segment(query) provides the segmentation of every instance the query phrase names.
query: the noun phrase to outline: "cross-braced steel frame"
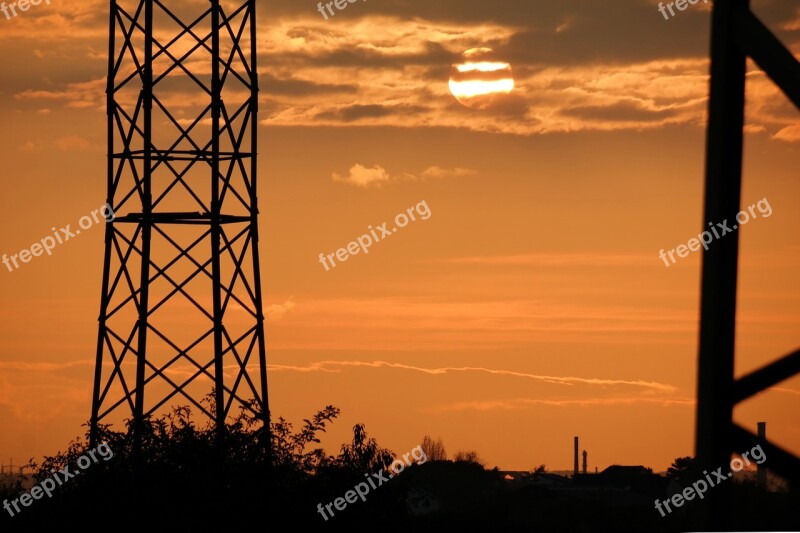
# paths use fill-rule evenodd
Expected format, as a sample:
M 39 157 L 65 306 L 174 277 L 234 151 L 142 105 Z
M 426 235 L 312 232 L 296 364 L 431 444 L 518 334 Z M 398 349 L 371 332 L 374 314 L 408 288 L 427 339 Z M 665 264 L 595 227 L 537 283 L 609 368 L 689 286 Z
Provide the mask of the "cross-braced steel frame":
M 759 66 L 796 106 L 800 109 L 800 63 L 750 10 L 749 0 L 718 0 L 714 2 L 712 17 L 711 71 L 704 221 L 733 220 L 740 209 L 746 62 L 748 56 Z M 700 340 L 699 347 L 696 453 L 702 467 L 712 471 L 729 464 L 732 453 L 750 450 L 758 441 L 755 434 L 733 422 L 733 409 L 739 403 L 800 372 L 800 349 L 744 376 L 734 379 L 736 298 L 737 286 L 738 233 L 714 243 L 703 255 Z M 769 468 L 784 477 L 793 480 L 800 479 L 800 459 L 778 446 L 762 443 Z M 730 486 L 722 484 L 710 494 L 707 520 L 718 530 L 729 529 L 730 507 Z
M 108 73 L 107 85 L 108 143 L 108 201 L 117 215 L 106 227 L 104 264 L 90 432 L 95 439 L 99 425 L 128 418 L 136 429 L 148 417 L 169 409 L 173 402 L 188 403 L 208 417 L 221 434 L 234 407 L 244 407 L 261 419 L 268 436 L 269 420 L 264 330 L 258 249 L 257 202 L 257 144 L 258 78 L 256 64 L 256 0 L 210 0 L 201 12 L 190 12 L 196 4 L 155 0 L 111 0 Z

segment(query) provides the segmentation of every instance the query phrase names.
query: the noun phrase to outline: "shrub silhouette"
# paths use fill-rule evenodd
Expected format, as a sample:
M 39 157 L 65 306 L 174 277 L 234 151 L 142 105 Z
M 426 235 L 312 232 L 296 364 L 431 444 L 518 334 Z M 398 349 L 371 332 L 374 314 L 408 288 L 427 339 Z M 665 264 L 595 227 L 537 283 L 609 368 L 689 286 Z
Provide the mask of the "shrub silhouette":
M 114 454 L 108 462 L 101 459 L 60 486 L 51 498 L 38 500 L 11 519 L 5 512 L 0 523 L 10 522 L 19 531 L 37 531 L 63 520 L 65 516 L 81 516 L 83 522 L 98 526 L 117 523 L 121 517 L 133 525 L 158 524 L 165 527 L 195 527 L 204 532 L 214 524 L 229 526 L 249 523 L 251 514 L 293 516 L 291 524 L 320 526 L 322 519 L 316 512 L 317 503 L 331 501 L 328 495 L 341 496 L 344 490 L 352 488 L 352 479 L 391 464 L 394 454 L 378 445 L 361 424 L 354 426 L 352 443 L 343 445 L 339 456 L 328 456 L 320 446 L 320 435 L 340 414 L 340 409 L 329 405 L 307 420 L 296 430 L 282 417 L 271 423 L 271 464 L 267 463 L 263 428 L 252 402 L 252 410 L 243 407 L 220 435 L 209 422 L 200 428 L 193 420 L 190 407 L 177 407 L 162 417 L 144 419 L 138 437 L 141 443 L 138 455 L 136 435 L 131 421 L 126 422 L 126 431 L 115 431 L 107 426 L 100 426 L 96 445 L 105 441 Z M 37 485 L 67 466 L 75 473 L 77 460 L 91 449 L 88 434 L 70 443 L 65 451 L 44 458 L 41 464 L 30 462 Z M 18 498 L 21 486 L 5 488 L 4 498 Z M 349 520 L 339 520 L 342 526 Z

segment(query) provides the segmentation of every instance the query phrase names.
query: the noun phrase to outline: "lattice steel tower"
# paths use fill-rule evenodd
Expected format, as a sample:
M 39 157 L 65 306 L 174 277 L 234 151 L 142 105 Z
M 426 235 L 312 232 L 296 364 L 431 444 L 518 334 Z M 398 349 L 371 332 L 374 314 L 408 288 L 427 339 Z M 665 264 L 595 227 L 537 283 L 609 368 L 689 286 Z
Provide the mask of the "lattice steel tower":
M 91 421 L 93 439 L 99 424 L 132 419 L 135 428 L 147 415 L 163 413 L 173 402 L 188 403 L 213 420 L 220 431 L 233 408 L 244 405 L 260 415 L 268 431 L 269 418 L 257 224 L 257 84 L 255 0 L 209 1 L 198 10 L 196 3 L 149 0 L 111 0 L 110 7 L 109 70 L 107 92 L 108 134 L 108 200 L 117 215 L 107 226 Z M 213 390 L 210 403 L 201 401 Z

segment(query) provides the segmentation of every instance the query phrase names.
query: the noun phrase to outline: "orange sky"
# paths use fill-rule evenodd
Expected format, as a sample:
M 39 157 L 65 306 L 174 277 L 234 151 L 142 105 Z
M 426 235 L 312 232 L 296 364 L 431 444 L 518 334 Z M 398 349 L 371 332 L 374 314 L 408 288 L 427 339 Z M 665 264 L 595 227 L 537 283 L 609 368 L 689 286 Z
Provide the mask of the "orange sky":
M 401 453 L 417 445 L 425 434 L 441 437 L 449 452 L 474 448 L 490 466 L 523 470 L 544 463 L 551 469 L 571 468 L 573 435 L 580 435 L 591 468 L 616 464 L 644 464 L 662 471 L 676 456 L 692 454 L 700 263 L 697 252 L 667 269 L 657 253 L 686 242 L 702 228 L 704 125 L 707 85 L 708 13 L 700 3 L 666 22 L 651 1 L 439 0 L 435 2 L 380 0 L 354 4 L 325 21 L 310 0 L 260 0 L 260 225 L 272 413 L 298 423 L 329 403 L 344 411 L 322 443 L 333 454 L 358 421 L 383 445 Z M 8 21 L 0 15 L 0 118 L 2 253 L 13 254 L 104 204 L 106 153 L 104 102 L 107 2 L 53 0 Z M 89 417 L 102 266 L 102 229 L 94 228 L 12 273 L 0 266 L 0 462 L 22 461 L 64 448 Z M 742 227 L 736 374 L 742 374 L 799 346 L 800 252 L 800 114 L 751 64 L 743 198 L 745 206 L 767 197 L 774 213 Z M 489 46 L 512 67 L 517 87 L 502 107 L 482 112 L 459 105 L 447 88 L 451 65 L 466 49 Z M 800 379 L 793 379 L 737 408 L 736 419 L 749 428 L 766 419 L 770 439 L 800 454 Z M 423 200 L 432 214 L 327 272 L 317 260 L 320 253 L 330 253 Z M 754 12 L 800 56 L 800 12 L 792 1 L 754 1 Z M 171 102 L 177 113 L 196 104 L 178 92 Z M 203 9 L 203 0 L 180 0 L 183 9 Z

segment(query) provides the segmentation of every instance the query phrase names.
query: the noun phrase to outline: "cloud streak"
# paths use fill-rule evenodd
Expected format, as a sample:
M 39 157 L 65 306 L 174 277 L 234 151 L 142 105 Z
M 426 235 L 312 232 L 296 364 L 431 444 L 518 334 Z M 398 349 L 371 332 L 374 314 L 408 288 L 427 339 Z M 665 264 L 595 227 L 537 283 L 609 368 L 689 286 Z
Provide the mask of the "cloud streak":
M 427 368 L 399 363 L 394 363 L 383 361 L 340 361 L 326 360 L 303 366 L 281 365 L 270 365 L 268 369 L 276 371 L 319 372 L 338 372 L 335 368 L 339 367 L 380 369 L 385 368 L 410 371 L 432 375 L 445 375 L 453 373 L 479 373 L 488 375 L 529 379 L 545 383 L 571 386 L 578 385 L 607 386 L 631 386 L 663 392 L 673 392 L 677 390 L 675 386 L 658 382 L 641 380 L 629 380 L 542 375 L 507 370 L 493 369 L 481 367 L 449 367 Z
M 640 255 L 628 255 L 620 254 L 616 255 L 586 254 L 548 254 L 540 253 L 538 254 L 502 255 L 492 256 L 478 256 L 454 258 L 442 260 L 442 263 L 483 265 L 492 266 L 536 266 L 549 267 L 572 266 L 652 266 L 653 260 L 652 256 Z
M 456 402 L 431 408 L 430 411 L 434 413 L 446 413 L 451 412 L 474 411 L 482 412 L 500 410 L 517 410 L 529 408 L 536 406 L 559 407 L 604 407 L 624 405 L 639 405 L 643 404 L 667 407 L 693 407 L 696 401 L 692 398 L 672 397 L 655 398 L 645 397 L 625 397 L 623 398 L 607 398 L 563 399 L 543 399 L 521 398 L 506 400 L 495 400 Z

